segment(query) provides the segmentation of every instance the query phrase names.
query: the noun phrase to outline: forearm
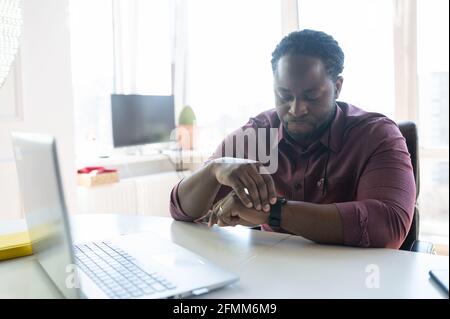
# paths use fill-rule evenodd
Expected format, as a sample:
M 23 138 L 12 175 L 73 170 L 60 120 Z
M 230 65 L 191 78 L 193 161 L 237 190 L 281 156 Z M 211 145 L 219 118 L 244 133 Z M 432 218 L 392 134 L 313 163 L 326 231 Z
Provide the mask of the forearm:
M 294 234 L 301 236 L 318 243 L 335 244 L 344 244 L 343 226 L 341 218 L 337 207 L 333 204 L 317 204 L 295 201 L 289 201 L 282 207 L 281 220 L 281 228 Z
M 208 211 L 212 204 L 220 188 L 220 184 L 216 180 L 213 170 L 214 163 L 210 162 L 195 172 L 190 176 L 184 179 L 178 186 L 178 196 L 180 204 L 186 214 L 195 219 L 200 217 Z

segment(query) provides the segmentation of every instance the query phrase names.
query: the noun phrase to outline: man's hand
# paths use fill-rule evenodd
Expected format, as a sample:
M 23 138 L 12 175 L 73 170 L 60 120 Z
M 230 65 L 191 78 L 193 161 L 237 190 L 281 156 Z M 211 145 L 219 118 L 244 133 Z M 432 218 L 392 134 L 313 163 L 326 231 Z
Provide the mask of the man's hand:
M 214 205 L 209 219 L 208 226 L 211 227 L 215 224 L 222 227 L 227 226 L 233 226 L 240 225 L 250 227 L 252 227 L 263 224 L 268 222 L 269 212 L 255 210 L 257 209 L 245 207 L 234 191 L 232 191 L 225 197 Z
M 218 183 L 231 187 L 241 201 L 247 208 L 254 207 L 257 211 L 262 210 L 266 212 L 270 211 L 270 204 L 276 203 L 276 193 L 274 183 L 270 174 L 263 174 L 259 172 L 265 168 L 261 163 L 252 160 L 237 158 L 217 158 L 211 163 L 213 172 Z

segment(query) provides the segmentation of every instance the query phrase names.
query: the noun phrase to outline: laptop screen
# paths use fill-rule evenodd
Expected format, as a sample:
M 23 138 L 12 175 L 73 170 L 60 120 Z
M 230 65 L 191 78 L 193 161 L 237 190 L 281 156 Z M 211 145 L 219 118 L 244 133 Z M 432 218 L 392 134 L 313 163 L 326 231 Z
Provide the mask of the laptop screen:
M 32 246 L 33 252 L 40 264 L 57 287 L 66 298 L 78 298 L 80 289 L 77 280 L 69 222 L 64 200 L 62 185 L 58 166 L 55 139 L 51 136 L 27 133 L 12 133 L 12 138 L 21 195 Z

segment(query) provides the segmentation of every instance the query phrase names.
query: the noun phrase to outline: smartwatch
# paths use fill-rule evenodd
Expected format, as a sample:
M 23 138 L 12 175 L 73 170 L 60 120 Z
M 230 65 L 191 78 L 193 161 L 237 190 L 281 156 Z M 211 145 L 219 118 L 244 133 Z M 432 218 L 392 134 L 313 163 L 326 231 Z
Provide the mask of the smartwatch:
M 269 217 L 269 226 L 274 229 L 279 229 L 281 226 L 281 210 L 282 206 L 288 201 L 286 199 L 282 197 L 278 197 L 276 203 L 272 205 L 270 210 Z

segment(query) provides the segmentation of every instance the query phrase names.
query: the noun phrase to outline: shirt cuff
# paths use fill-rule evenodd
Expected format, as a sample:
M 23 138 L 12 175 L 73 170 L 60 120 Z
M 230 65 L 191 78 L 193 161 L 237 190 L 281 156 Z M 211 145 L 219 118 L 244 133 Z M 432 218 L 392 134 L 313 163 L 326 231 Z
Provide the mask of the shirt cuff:
M 190 221 L 191 223 L 195 219 L 185 213 L 182 208 L 179 200 L 178 193 L 178 188 L 181 181 L 180 182 L 176 184 L 174 188 L 172 190 L 170 197 L 170 211 L 171 215 L 175 220 L 184 221 Z

